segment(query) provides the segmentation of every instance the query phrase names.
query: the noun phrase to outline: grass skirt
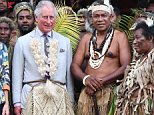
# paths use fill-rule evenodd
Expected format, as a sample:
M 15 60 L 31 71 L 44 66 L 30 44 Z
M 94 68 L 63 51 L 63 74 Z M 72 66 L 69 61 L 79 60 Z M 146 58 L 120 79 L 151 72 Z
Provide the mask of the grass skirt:
M 97 91 L 96 95 L 98 108 L 99 110 L 99 115 L 108 115 L 109 112 L 110 114 L 110 109 L 112 104 L 113 92 L 113 91 L 112 87 L 108 86 L 107 87 L 103 87 L 102 90 L 98 91 Z M 95 115 L 95 112 L 94 103 L 91 96 L 87 95 L 85 91 L 85 89 L 83 89 L 80 95 L 78 102 L 77 112 L 76 115 Z

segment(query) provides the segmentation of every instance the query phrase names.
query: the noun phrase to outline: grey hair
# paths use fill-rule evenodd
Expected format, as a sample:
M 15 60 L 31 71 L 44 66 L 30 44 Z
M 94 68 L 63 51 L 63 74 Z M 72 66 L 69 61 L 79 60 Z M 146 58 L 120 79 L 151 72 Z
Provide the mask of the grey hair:
M 55 5 L 53 4 L 54 3 L 48 0 L 43 0 L 39 2 L 35 8 L 34 12 L 35 16 L 39 17 L 40 16 L 40 12 L 41 8 L 45 6 L 49 6 L 53 7 L 54 11 L 54 15 L 56 18 L 57 12 Z
M 6 17 L 0 17 L 0 23 L 4 23 L 3 22 L 8 24 L 11 31 L 13 31 L 15 28 L 15 24 L 14 23 L 10 18 Z
M 79 9 L 77 12 L 77 14 L 82 14 L 86 16 L 88 12 L 88 9 L 82 8 L 83 9 Z

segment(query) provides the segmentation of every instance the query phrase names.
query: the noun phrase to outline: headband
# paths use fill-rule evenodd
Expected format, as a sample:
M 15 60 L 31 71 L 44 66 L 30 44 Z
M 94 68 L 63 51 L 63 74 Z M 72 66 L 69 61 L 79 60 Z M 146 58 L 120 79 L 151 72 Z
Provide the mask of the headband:
M 20 2 L 22 3 L 18 3 L 14 8 L 15 17 L 17 17 L 18 13 L 23 10 L 28 10 L 30 13 L 31 15 L 33 13 L 33 9 L 31 5 L 30 4 L 25 2 Z
M 92 6 L 91 11 L 92 9 L 92 14 L 96 11 L 100 10 L 108 12 L 110 15 L 112 12 L 112 10 L 110 6 L 104 5 L 95 5 L 97 6 Z

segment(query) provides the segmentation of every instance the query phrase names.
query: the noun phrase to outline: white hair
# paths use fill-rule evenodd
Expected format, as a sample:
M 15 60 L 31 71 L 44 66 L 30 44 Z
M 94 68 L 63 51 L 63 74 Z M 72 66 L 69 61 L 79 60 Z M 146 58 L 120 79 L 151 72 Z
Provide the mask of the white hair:
M 53 7 L 54 11 L 54 15 L 56 18 L 57 12 L 55 5 L 53 4 L 54 3 L 48 0 L 43 0 L 39 2 L 35 8 L 34 12 L 35 16 L 39 16 L 38 17 L 40 16 L 40 12 L 41 8 L 45 6 L 49 6 Z

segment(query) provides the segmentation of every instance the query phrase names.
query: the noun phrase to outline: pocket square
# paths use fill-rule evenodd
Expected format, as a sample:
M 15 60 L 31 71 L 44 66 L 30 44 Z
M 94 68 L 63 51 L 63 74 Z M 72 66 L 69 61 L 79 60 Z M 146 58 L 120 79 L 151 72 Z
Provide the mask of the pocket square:
M 65 52 L 65 50 L 64 49 L 60 49 L 60 52 Z

